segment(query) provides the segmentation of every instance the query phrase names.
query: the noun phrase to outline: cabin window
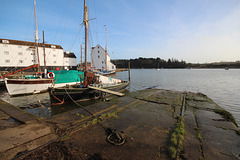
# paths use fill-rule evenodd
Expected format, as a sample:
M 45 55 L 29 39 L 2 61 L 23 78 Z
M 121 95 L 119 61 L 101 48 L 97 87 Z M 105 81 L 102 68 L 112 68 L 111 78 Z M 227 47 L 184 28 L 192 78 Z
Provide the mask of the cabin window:
M 5 63 L 10 63 L 10 60 L 5 60 Z
M 23 55 L 23 53 L 22 52 L 18 52 L 18 55 Z
M 19 63 L 23 63 L 23 60 L 19 60 Z
M 9 51 L 4 51 L 4 55 L 9 55 Z

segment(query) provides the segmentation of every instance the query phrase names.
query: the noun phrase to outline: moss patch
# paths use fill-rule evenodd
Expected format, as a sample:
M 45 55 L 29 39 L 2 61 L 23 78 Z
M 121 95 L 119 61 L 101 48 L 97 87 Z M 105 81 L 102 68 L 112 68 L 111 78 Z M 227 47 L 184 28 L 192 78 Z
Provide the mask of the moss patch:
M 185 131 L 184 126 L 184 121 L 183 123 L 184 119 L 182 117 L 178 117 L 178 118 L 175 129 L 172 133 L 171 135 L 169 148 L 168 149 L 169 155 L 171 159 L 176 159 L 180 155 L 178 155 L 181 151 L 183 147 L 183 143 Z
M 233 122 L 238 128 L 238 126 L 234 118 L 231 113 L 225 110 L 221 109 L 215 109 L 214 112 L 219 114 L 225 119 L 228 121 L 229 121 Z

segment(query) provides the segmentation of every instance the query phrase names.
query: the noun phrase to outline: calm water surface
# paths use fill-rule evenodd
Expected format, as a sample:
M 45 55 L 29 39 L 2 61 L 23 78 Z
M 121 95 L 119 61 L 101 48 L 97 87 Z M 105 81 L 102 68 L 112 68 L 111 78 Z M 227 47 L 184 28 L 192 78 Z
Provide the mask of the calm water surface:
M 223 108 L 232 113 L 236 120 L 236 121 L 240 127 L 240 69 L 232 69 L 228 70 L 222 69 L 163 69 L 159 70 L 153 69 L 131 69 L 131 80 L 130 91 L 151 87 L 162 89 L 166 89 L 180 91 L 185 91 L 200 92 L 208 96 Z M 126 80 L 128 79 L 128 72 L 121 72 L 117 74 L 117 77 Z
M 131 69 L 131 85 L 127 88 L 131 91 L 140 90 L 146 88 L 152 87 L 162 89 L 174 90 L 179 91 L 185 91 L 200 92 L 208 96 L 223 108 L 232 113 L 240 127 L 240 69 L 232 69 L 228 70 L 220 69 L 165 69 L 158 70 L 154 69 Z M 9 97 L 7 91 L 2 88 L 0 98 L 8 102 L 29 112 L 42 117 L 47 117 L 73 109 L 77 108 L 77 106 L 73 104 L 69 104 L 58 106 L 50 107 L 49 97 L 48 93 L 42 94 L 19 97 Z M 118 72 L 116 77 L 123 80 L 128 80 L 128 72 L 127 71 L 123 72 Z

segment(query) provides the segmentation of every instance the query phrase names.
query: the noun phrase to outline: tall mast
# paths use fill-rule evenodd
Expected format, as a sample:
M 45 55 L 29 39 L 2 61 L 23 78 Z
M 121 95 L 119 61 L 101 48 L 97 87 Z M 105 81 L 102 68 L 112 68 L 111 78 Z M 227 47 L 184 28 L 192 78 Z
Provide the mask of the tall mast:
M 87 78 L 86 74 L 87 70 L 87 47 L 88 33 L 88 7 L 86 5 L 86 0 L 84 0 L 84 20 L 83 22 L 85 26 L 85 72 L 84 85 L 86 88 L 87 84 Z
M 36 9 L 36 0 L 34 0 L 34 4 L 35 18 L 36 31 L 35 32 L 35 39 L 36 47 L 38 62 L 38 71 L 40 71 L 40 62 L 38 48 L 38 39 L 39 41 L 38 34 L 37 20 Z
M 44 35 L 44 31 L 42 31 L 43 37 L 43 46 L 44 60 L 44 71 L 46 68 L 46 60 L 45 47 Z
M 82 43 L 81 45 L 81 70 L 82 68 Z
M 105 56 L 106 66 L 106 72 L 108 70 L 107 67 L 107 29 L 106 25 L 103 26 L 105 26 L 106 40 L 105 52 Z

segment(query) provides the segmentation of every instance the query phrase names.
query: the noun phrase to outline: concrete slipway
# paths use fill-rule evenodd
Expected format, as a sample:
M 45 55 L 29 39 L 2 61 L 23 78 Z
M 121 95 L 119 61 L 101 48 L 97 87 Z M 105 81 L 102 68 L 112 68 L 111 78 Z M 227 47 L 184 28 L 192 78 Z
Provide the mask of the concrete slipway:
M 134 92 L 120 98 L 116 97 L 108 101 L 104 101 L 90 105 L 85 108 L 96 116 L 93 117 L 81 107 L 77 109 L 60 114 L 47 119 L 41 119 L 20 110 L 4 102 L 0 101 L 0 110 L 1 124 L 8 120 L 8 127 L 1 126 L 0 135 L 0 159 L 104 159 L 183 159 L 217 159 L 232 160 L 240 158 L 240 139 L 239 130 L 220 107 L 205 95 L 199 93 L 181 92 L 152 89 L 146 89 L 146 90 Z M 106 139 L 107 135 L 106 128 L 114 129 L 122 135 L 126 142 L 123 145 L 117 146 L 110 144 Z M 9 119 L 13 118 L 19 120 L 10 125 Z

